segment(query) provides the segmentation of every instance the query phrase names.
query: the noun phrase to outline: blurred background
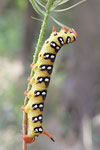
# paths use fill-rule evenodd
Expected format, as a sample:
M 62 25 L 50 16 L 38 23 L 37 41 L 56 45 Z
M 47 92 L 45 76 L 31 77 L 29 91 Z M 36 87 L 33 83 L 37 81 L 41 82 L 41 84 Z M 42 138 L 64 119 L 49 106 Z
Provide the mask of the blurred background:
M 52 143 L 48 138 L 43 135 L 40 135 L 34 144 L 28 145 L 28 150 L 33 150 L 31 149 L 40 150 L 52 150 L 50 149 L 57 150 L 100 150 L 100 33 L 99 29 L 100 25 L 100 1 L 89 0 L 77 7 L 63 13 L 51 13 L 55 18 L 67 26 L 72 27 L 76 30 L 78 34 L 78 38 L 76 42 L 72 44 L 64 46 L 59 53 L 57 57 L 53 74 L 46 101 L 45 103 L 43 127 L 54 137 L 56 142 Z M 18 150 L 22 150 L 22 140 L 19 138 L 22 133 L 22 115 L 21 106 L 24 102 L 24 92 L 27 87 L 27 78 L 30 74 L 30 67 L 29 67 L 32 62 L 32 56 L 34 53 L 40 29 L 42 23 L 31 18 L 31 15 L 35 17 L 40 18 L 34 11 L 32 7 L 28 1 L 21 0 L 0 0 L 0 86 L 0 146 L 0 150 Z M 52 30 L 53 25 L 55 25 L 58 32 L 61 28 L 50 19 L 49 18 L 44 38 L 46 40 L 50 34 Z M 79 1 L 77 0 L 71 0 L 66 4 L 65 8 Z

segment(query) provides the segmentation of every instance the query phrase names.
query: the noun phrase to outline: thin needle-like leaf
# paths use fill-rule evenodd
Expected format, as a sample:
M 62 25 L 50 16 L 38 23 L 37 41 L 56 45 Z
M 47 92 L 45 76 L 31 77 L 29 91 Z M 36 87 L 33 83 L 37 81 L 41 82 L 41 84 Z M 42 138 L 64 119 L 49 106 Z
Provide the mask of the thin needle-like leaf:
M 33 16 L 31 16 L 32 19 L 43 22 L 44 21 L 40 19 Z
M 67 26 L 56 20 L 54 17 L 50 16 L 54 22 L 60 26 L 61 27 L 65 27 L 69 29 L 71 28 Z
M 43 16 L 44 13 L 41 9 L 37 4 L 35 1 L 36 0 L 29 0 L 35 10 L 38 14 Z
M 61 5 L 69 1 L 70 0 L 64 0 L 59 4 L 57 5 Z
M 53 12 L 61 12 L 69 10 L 77 6 L 86 1 L 87 0 L 83 0 L 75 4 L 70 7 L 63 9 L 57 10 L 53 10 Z
M 69 1 L 70 0 L 62 0 L 58 3 L 57 4 L 57 5 L 61 5 Z
M 56 6 L 60 4 L 63 0 L 58 0 L 60 1 L 55 1 L 54 6 Z
M 46 5 L 47 3 L 47 1 L 43 0 L 38 0 L 41 4 Z
M 45 8 L 45 4 L 44 6 L 41 2 L 38 1 L 40 0 L 36 0 L 37 3 L 44 8 Z
M 52 6 L 51 11 L 55 9 L 57 7 L 69 1 L 70 0 L 63 0 L 63 1 L 54 6 Z

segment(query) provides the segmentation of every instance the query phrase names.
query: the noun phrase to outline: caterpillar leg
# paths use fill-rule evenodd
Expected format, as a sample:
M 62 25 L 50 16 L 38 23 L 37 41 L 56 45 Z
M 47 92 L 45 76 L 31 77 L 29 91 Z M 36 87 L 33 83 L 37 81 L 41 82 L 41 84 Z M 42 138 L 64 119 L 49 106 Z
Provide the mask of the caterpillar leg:
M 22 104 L 21 108 L 24 112 L 28 113 L 30 108 L 27 104 L 27 106 L 23 105 Z
M 29 83 L 31 79 L 31 77 L 28 77 L 27 80 Z
M 35 138 L 34 137 L 30 137 L 27 135 L 22 135 L 21 137 L 25 142 L 26 143 L 28 144 L 34 142 L 35 140 Z
M 32 69 L 34 65 L 35 64 L 31 64 L 30 67 Z
M 28 93 L 28 91 L 25 91 L 24 94 L 26 97 Z
M 23 104 L 21 107 L 21 108 L 24 112 L 25 107 Z
M 44 130 L 43 130 L 42 134 L 44 134 L 50 138 L 54 143 L 55 141 L 51 136 L 51 135 Z
M 30 68 L 35 70 L 37 67 L 35 64 L 31 64 L 30 67 Z

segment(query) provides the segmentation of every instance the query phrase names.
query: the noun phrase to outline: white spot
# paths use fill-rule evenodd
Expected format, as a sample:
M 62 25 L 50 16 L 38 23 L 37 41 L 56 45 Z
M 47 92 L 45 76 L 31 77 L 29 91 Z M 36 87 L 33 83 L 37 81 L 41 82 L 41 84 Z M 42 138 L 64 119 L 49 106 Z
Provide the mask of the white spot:
M 34 108 L 37 108 L 37 105 L 35 105 Z
M 38 117 L 34 118 L 34 122 L 35 121 L 39 120 L 36 118 Z
M 65 44 L 63 43 L 65 42 L 61 41 L 62 44 Z
M 45 78 L 45 81 L 48 82 L 50 80 L 47 78 Z
M 56 46 L 56 44 L 54 43 L 51 45 Z
M 57 45 L 56 49 L 59 50 L 60 49 Z
M 37 92 L 36 95 L 40 95 L 40 92 Z
M 39 128 L 39 131 L 42 132 L 43 131 L 42 128 Z
M 39 107 L 42 108 L 43 106 L 43 104 L 40 104 Z
M 57 45 L 55 43 L 51 43 L 51 45 L 55 47 Z
M 51 54 L 51 58 L 54 58 L 56 56 L 52 55 Z
M 35 132 L 38 132 L 38 129 L 36 127 Z
M 68 38 L 67 43 L 70 43 L 70 38 Z
M 49 70 L 51 70 L 52 67 L 50 66 L 46 68 Z
M 47 66 L 42 66 L 42 69 L 45 69 L 46 67 Z
M 49 54 L 47 54 L 46 57 L 47 59 L 49 56 Z
M 44 78 L 40 78 L 39 81 L 42 81 L 43 79 Z
M 46 92 L 42 92 L 42 95 L 46 95 Z
M 43 119 L 42 118 L 42 116 L 39 116 L 39 120 Z

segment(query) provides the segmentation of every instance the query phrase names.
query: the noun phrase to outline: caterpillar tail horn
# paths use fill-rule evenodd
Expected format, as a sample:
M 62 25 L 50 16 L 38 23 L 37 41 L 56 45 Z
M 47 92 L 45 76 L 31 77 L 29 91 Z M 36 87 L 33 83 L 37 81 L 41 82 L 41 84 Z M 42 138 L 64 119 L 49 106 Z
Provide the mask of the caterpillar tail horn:
M 42 133 L 43 134 L 44 134 L 50 138 L 54 143 L 56 141 L 50 136 L 52 135 L 48 134 L 44 129 Z

